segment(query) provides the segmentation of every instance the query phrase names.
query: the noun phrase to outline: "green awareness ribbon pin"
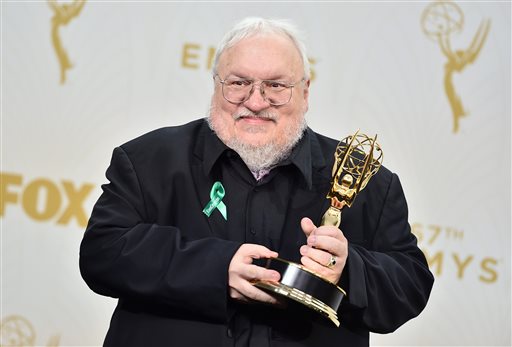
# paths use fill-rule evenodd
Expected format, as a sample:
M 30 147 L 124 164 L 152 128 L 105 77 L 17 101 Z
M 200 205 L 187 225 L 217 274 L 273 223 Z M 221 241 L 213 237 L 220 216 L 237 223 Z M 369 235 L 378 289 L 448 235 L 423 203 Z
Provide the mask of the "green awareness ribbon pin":
M 210 217 L 211 213 L 217 208 L 220 213 L 221 213 L 225 220 L 227 220 L 227 209 L 226 205 L 221 201 L 225 195 L 225 190 L 220 181 L 216 181 L 213 185 L 210 192 L 210 200 L 203 210 L 203 213 Z

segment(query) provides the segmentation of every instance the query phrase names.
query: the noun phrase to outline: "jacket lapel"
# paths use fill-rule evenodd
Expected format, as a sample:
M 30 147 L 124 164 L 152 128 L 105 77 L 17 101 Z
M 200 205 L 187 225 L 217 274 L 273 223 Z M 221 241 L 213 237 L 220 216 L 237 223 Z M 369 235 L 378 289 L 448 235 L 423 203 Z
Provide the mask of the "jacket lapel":
M 217 160 L 227 148 L 208 127 L 205 122 L 199 134 L 194 151 L 196 160 L 191 167 L 192 178 L 194 183 L 196 196 L 203 209 L 211 201 L 210 193 L 215 182 L 221 180 L 220 174 L 215 164 Z M 212 236 L 223 238 L 227 238 L 226 225 L 226 221 L 218 211 L 214 210 L 209 217 L 201 211 L 201 217 L 206 219 Z

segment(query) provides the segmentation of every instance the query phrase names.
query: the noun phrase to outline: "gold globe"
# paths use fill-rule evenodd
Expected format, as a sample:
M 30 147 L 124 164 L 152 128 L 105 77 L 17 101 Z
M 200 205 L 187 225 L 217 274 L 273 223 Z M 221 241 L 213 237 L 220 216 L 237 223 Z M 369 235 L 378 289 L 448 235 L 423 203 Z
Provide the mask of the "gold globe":
M 447 36 L 454 32 L 461 31 L 464 23 L 464 18 L 462 10 L 453 2 L 443 1 L 438 1 L 427 6 L 423 12 L 421 22 L 423 32 L 431 39 L 436 39 L 440 36 Z
M 29 321 L 22 317 L 15 315 L 11 315 L 13 316 L 8 316 L 3 319 L 0 324 L 0 346 L 34 346 L 35 342 L 35 331 L 33 327 Z

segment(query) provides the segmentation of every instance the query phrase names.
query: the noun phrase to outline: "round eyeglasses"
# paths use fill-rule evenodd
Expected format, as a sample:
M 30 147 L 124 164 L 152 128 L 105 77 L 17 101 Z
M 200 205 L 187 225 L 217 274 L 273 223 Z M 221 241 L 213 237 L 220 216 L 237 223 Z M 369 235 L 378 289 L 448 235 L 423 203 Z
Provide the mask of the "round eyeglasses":
M 286 104 L 291 100 L 293 87 L 304 81 L 304 77 L 301 80 L 295 83 L 287 83 L 282 81 L 270 80 L 260 80 L 259 85 L 259 89 L 263 99 L 273 106 L 280 106 Z M 219 81 L 222 85 L 222 93 L 224 98 L 229 102 L 235 104 L 241 104 L 250 98 L 255 89 L 255 86 L 258 85 L 254 80 L 235 78 L 229 78 L 222 80 L 218 74 L 213 77 L 218 77 Z

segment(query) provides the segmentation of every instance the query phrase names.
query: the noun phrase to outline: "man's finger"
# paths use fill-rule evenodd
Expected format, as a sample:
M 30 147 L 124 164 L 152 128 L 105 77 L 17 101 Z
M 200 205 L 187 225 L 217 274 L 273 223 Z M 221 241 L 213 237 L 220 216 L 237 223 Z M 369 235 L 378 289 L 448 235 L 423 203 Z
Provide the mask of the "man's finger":
M 275 281 L 279 281 L 280 277 L 280 276 L 279 272 L 254 265 L 248 265 L 247 268 L 246 272 L 243 274 L 246 279 L 250 281 L 261 280 Z
M 306 217 L 303 217 L 301 221 L 301 227 L 307 238 L 315 229 L 317 228 L 310 218 Z
M 259 289 L 253 285 L 248 282 L 247 281 L 244 285 L 243 283 L 241 290 L 247 298 L 256 301 L 271 304 L 278 304 L 278 300 L 276 298 L 262 290 Z
M 278 256 L 278 253 L 274 251 L 269 250 L 267 247 L 261 245 L 253 244 L 245 244 L 240 247 L 239 251 L 242 252 L 243 256 L 249 257 L 253 259 L 266 258 L 274 258 Z

